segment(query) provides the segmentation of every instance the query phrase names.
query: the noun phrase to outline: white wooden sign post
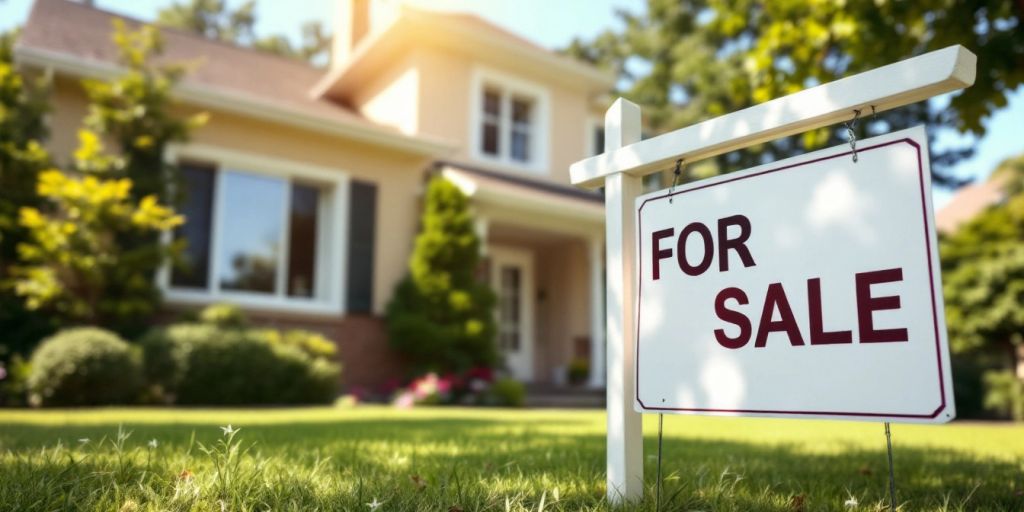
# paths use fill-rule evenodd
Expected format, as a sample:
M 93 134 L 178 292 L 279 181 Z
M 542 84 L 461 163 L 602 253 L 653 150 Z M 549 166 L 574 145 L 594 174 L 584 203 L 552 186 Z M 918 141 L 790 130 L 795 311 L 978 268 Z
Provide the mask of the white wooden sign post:
M 640 140 L 641 114 L 638 106 L 622 99 L 616 101 L 606 114 L 606 153 L 574 163 L 570 170 L 572 182 L 578 186 L 589 188 L 605 187 L 606 206 L 607 286 L 607 496 L 611 502 L 635 501 L 643 496 L 643 465 L 641 415 L 633 408 L 637 397 L 635 359 L 637 328 L 638 280 L 636 259 L 637 243 L 637 198 L 641 193 L 642 176 L 670 168 L 679 158 L 688 163 L 786 136 L 851 120 L 857 112 L 883 111 L 970 86 L 975 78 L 976 56 L 963 47 L 956 45 L 816 87 L 646 140 Z

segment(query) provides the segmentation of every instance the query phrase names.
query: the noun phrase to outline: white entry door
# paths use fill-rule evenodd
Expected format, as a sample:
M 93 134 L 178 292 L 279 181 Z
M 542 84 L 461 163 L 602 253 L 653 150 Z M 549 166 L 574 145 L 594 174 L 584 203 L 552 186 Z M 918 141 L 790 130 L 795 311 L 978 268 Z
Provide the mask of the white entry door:
M 492 286 L 497 295 L 497 345 L 504 359 L 506 367 L 514 378 L 524 381 L 530 381 L 534 378 L 533 363 L 533 308 L 534 304 L 533 281 L 533 256 L 531 252 L 512 248 L 492 247 L 489 249 Z

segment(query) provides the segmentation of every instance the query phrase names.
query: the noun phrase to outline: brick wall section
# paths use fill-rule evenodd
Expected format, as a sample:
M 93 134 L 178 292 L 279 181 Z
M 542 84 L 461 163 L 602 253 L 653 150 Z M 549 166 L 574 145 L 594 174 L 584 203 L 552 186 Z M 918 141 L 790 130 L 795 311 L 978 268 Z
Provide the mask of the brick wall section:
M 376 389 L 392 380 L 401 378 L 404 374 L 400 356 L 390 348 L 383 319 L 369 315 L 347 315 L 343 317 L 326 317 L 276 313 L 254 312 L 250 311 L 248 315 L 253 325 L 272 327 L 283 329 L 305 329 L 318 332 L 335 341 L 342 364 L 342 384 L 347 389 L 360 388 Z

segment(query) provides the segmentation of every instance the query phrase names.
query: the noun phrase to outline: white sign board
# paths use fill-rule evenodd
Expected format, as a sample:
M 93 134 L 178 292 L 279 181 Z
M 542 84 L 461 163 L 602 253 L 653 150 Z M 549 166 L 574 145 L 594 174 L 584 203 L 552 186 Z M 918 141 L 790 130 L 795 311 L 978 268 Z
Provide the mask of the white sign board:
M 858 142 L 856 164 L 848 144 L 638 197 L 636 202 L 638 291 L 635 406 L 639 412 L 848 419 L 901 422 L 947 422 L 955 413 L 932 204 L 926 130 L 918 127 Z

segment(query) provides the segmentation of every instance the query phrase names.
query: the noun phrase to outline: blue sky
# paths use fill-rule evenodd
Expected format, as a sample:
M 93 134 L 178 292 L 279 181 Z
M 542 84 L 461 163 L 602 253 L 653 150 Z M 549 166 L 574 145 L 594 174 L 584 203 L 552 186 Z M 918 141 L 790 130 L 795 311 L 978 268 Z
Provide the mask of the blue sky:
M 616 9 L 639 10 L 643 8 L 643 0 L 417 0 L 433 8 L 474 13 L 549 48 L 558 48 L 566 45 L 575 37 L 592 37 L 607 28 L 620 26 L 614 14 Z M 1024 152 L 1024 137 L 1019 133 L 1024 125 L 1024 87 L 1012 93 L 1008 106 L 986 121 L 987 134 L 976 142 L 976 153 L 974 157 L 959 164 L 954 170 L 960 176 L 982 178 L 1005 158 Z M 330 24 L 335 2 L 331 0 L 305 0 L 301 2 L 282 0 L 257 0 L 257 31 L 262 35 L 283 33 L 297 39 L 302 22 L 312 19 L 320 19 Z M 159 8 L 172 2 L 168 0 L 94 0 L 99 7 L 143 19 L 152 19 Z M 32 0 L 0 0 L 0 31 L 24 22 Z M 969 142 L 971 138 L 946 134 L 941 141 L 950 143 Z M 951 194 L 947 191 L 935 190 L 936 205 L 945 204 Z M 229 0 L 229 4 L 238 5 L 240 0 Z

